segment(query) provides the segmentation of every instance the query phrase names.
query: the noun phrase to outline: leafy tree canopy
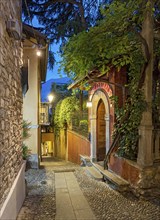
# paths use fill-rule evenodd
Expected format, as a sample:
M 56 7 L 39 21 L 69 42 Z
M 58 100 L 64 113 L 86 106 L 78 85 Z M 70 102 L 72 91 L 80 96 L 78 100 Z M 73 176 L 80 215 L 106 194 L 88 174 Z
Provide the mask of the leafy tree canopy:
M 63 50 L 63 56 L 62 67 L 66 73 L 73 78 L 78 76 L 79 77 L 86 75 L 90 71 L 97 69 L 102 72 L 107 71 L 109 66 L 107 64 L 113 65 L 119 67 L 129 64 L 133 61 L 133 56 L 138 52 L 142 57 L 142 43 L 146 48 L 146 54 L 148 49 L 146 43 L 141 35 L 144 11 L 147 10 L 146 5 L 144 0 L 137 0 L 135 5 L 135 1 L 113 1 L 113 3 L 106 5 L 101 11 L 103 19 L 99 23 L 97 26 L 91 28 L 88 32 L 84 31 L 77 35 L 74 35 L 64 47 Z M 154 8 L 153 7 L 153 12 L 155 16 L 155 29 L 157 28 L 156 21 L 158 22 L 160 6 L 156 4 Z M 158 38 L 157 39 L 155 46 L 157 52 L 159 51 Z M 144 59 L 149 55 L 145 54 Z
M 99 16 L 99 6 L 107 1 L 105 0 L 23 0 L 22 3 L 22 9 L 24 22 L 29 23 L 36 17 L 40 25 L 38 29 L 50 39 L 50 43 L 55 43 L 60 42 L 61 46 L 68 40 L 68 38 L 84 30 L 86 30 L 91 26 L 95 25 L 96 21 Z M 49 53 L 49 66 L 48 64 L 49 69 L 53 69 L 55 63 L 55 59 L 54 52 L 50 50 Z M 109 2 L 110 0 L 106 0 Z
M 23 14 L 25 22 L 29 22 L 29 20 L 34 18 L 35 15 L 38 20 L 40 25 L 43 26 L 39 29 L 48 36 L 51 40 L 51 42 L 60 40 L 65 41 L 67 38 L 84 30 L 87 30 L 90 26 L 94 25 L 97 18 L 99 14 L 99 5 L 107 1 L 103 0 L 24 0 L 23 3 Z M 28 10 L 30 14 L 30 18 L 29 18 L 28 14 Z

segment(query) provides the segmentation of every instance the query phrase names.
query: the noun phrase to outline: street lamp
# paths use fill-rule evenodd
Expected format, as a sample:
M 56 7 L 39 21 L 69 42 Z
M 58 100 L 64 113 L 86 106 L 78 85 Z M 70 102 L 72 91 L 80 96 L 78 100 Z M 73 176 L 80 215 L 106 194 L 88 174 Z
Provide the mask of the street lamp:
M 48 108 L 49 118 L 50 123 L 51 122 L 52 108 L 52 102 L 54 98 L 53 94 L 49 94 L 47 98 L 48 98 L 49 103 L 48 104 Z
M 49 94 L 48 97 L 49 102 L 51 103 L 53 100 L 54 96 L 51 94 Z

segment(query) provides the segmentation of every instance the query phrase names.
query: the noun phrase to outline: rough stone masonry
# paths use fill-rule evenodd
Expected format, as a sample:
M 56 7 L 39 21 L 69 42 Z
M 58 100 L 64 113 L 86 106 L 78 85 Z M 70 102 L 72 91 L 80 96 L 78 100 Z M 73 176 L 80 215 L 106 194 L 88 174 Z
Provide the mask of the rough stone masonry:
M 17 41 L 10 37 L 7 31 L 6 26 L 6 22 L 10 19 L 17 19 L 21 28 L 21 0 L 11 1 L 13 0 L 0 0 L 0 209 L 14 181 L 21 166 L 22 162 L 21 145 L 22 147 L 22 97 L 21 86 L 20 69 L 22 52 L 21 41 Z

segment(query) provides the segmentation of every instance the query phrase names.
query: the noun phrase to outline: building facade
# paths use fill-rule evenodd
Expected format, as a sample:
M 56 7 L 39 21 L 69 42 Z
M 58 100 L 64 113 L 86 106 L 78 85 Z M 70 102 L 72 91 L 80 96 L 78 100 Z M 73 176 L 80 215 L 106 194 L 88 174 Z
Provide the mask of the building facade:
M 20 209 L 25 197 L 25 184 L 24 175 L 25 165 L 22 158 L 22 102 L 21 77 L 20 70 L 22 66 L 22 53 L 23 55 L 21 40 L 22 35 L 21 32 L 22 28 L 21 19 L 21 0 L 9 0 L 5 1 L 1 0 L 0 3 L 0 219 L 16 219 L 17 214 Z
M 29 158 L 30 164 L 32 168 L 38 168 L 40 159 L 41 143 L 41 126 L 40 126 L 42 118 L 40 113 L 41 107 L 41 98 L 40 94 L 41 88 L 41 81 L 45 81 L 46 75 L 47 64 L 48 56 L 48 43 L 47 38 L 38 31 L 29 26 L 30 25 L 23 24 L 23 49 L 24 53 L 23 58 L 24 67 L 23 72 L 25 78 L 22 77 L 23 81 L 23 89 L 24 93 L 23 98 L 23 120 L 27 121 L 31 123 L 30 130 L 30 137 L 25 141 L 25 145 L 30 149 L 31 153 Z M 28 90 L 25 89 L 28 88 Z
M 113 148 L 113 138 L 114 124 L 116 121 L 114 104 L 110 98 L 112 96 L 117 96 L 119 106 L 122 107 L 125 103 L 126 99 L 128 95 L 124 85 L 127 84 L 127 74 L 124 68 L 119 72 L 112 68 L 108 75 L 100 75 L 92 72 L 93 78 L 89 77 L 90 78 L 85 77 L 79 81 L 71 84 L 69 88 L 74 88 L 79 87 L 82 83 L 87 81 L 90 84 L 91 88 L 89 92 L 89 115 L 88 119 L 89 123 L 90 143 L 90 150 L 88 144 L 86 147 L 86 153 L 84 154 L 84 150 L 82 146 L 80 146 L 80 151 L 75 144 L 71 143 L 70 138 L 71 134 L 68 135 L 69 144 L 68 145 L 69 159 L 74 162 L 79 162 L 78 154 L 82 159 L 81 155 L 88 156 L 92 162 L 103 166 L 103 170 L 107 168 L 110 173 L 127 181 L 135 193 L 138 195 L 144 194 L 144 193 L 153 195 L 159 193 L 160 189 L 159 181 L 160 183 L 160 133 L 158 128 L 153 124 L 151 133 L 147 136 L 140 126 L 139 129 L 139 143 L 137 143 L 138 151 L 137 159 L 131 160 L 117 155 L 118 141 Z M 146 143 L 151 135 L 152 137 L 152 143 L 146 146 Z
M 120 72 L 117 72 L 114 68 L 110 70 L 109 77 L 107 80 L 105 75 L 103 76 L 96 82 L 91 83 L 91 88 L 89 92 L 89 102 L 91 103 L 91 107 L 89 109 L 89 128 L 91 136 L 91 157 L 92 161 L 103 161 L 105 158 L 105 156 L 109 150 L 110 146 L 112 142 L 112 136 L 114 127 L 115 117 L 115 111 L 114 106 L 110 97 L 115 96 L 119 97 L 118 100 L 119 106 L 123 106 L 125 99 L 126 94 L 125 93 L 125 85 L 127 81 L 126 72 L 125 70 L 121 70 Z
M 90 149 L 91 149 L 90 157 L 92 161 L 104 161 L 104 167 L 108 167 L 108 170 L 117 175 L 128 182 L 133 190 L 137 195 L 144 194 L 144 193 L 153 195 L 158 193 L 160 189 L 159 180 L 160 182 L 160 141 L 159 130 L 153 127 L 152 136 L 152 143 L 147 147 L 145 144 L 148 138 L 145 133 L 142 133 L 140 126 L 139 131 L 139 139 L 138 152 L 137 159 L 131 160 L 118 156 L 117 153 L 118 145 L 112 150 L 110 150 L 111 145 L 113 140 L 112 136 L 114 128 L 115 119 L 115 111 L 114 106 L 110 98 L 113 95 L 118 97 L 119 102 L 119 106 L 123 106 L 124 103 L 127 96 L 127 92 L 125 90 L 125 85 L 127 81 L 127 76 L 124 71 L 120 72 L 112 71 L 109 74 L 109 83 L 100 78 L 98 82 L 91 83 L 92 87 L 89 96 L 89 100 L 92 104 L 92 106 L 89 110 L 89 116 L 91 139 Z M 142 143 L 141 139 L 145 140 Z M 142 148 L 145 149 L 143 152 Z M 109 159 L 106 160 L 107 156 Z

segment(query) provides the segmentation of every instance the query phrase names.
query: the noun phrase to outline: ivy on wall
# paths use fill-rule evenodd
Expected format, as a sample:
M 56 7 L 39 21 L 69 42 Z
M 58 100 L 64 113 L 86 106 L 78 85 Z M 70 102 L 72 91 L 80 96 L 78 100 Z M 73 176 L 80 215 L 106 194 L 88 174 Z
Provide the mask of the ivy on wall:
M 128 90 L 128 96 L 126 100 L 125 105 L 121 108 L 119 108 L 118 103 L 117 97 L 113 98 L 115 102 L 115 108 L 116 122 L 114 126 L 114 129 L 113 140 L 115 137 L 117 133 L 119 135 L 118 148 L 117 154 L 120 156 L 125 157 L 129 159 L 133 159 L 133 160 L 137 158 L 138 150 L 138 138 L 139 140 L 138 128 L 140 124 L 142 118 L 142 114 L 145 110 L 147 107 L 143 94 L 143 90 L 138 88 L 141 75 L 140 74 L 142 65 L 144 64 L 144 60 L 140 50 L 139 51 L 139 52 L 132 53 L 132 62 L 130 62 L 130 66 L 128 68 L 128 73 L 129 81 L 127 85 L 126 86 Z
M 125 106 L 123 108 L 119 108 L 115 101 L 116 111 L 116 116 L 117 120 L 115 124 L 114 138 L 116 139 L 114 143 L 119 145 L 118 152 L 119 155 L 132 159 L 136 158 L 137 154 L 138 130 L 141 120 L 143 111 L 147 108 L 144 98 L 143 84 L 145 77 L 147 65 L 149 64 L 151 58 L 149 53 L 150 49 L 145 39 L 141 33 L 143 31 L 147 32 L 147 25 L 143 25 L 148 15 L 148 11 L 150 17 L 158 18 L 159 6 L 155 0 L 152 6 L 152 1 L 148 1 L 138 0 L 136 5 L 133 0 L 129 0 L 125 1 L 112 1 L 112 3 L 105 6 L 102 10 L 102 18 L 96 26 L 89 29 L 91 30 L 79 34 L 72 37 L 63 49 L 63 54 L 62 67 L 67 74 L 71 77 L 81 79 L 93 70 L 98 70 L 99 72 L 109 74 L 109 70 L 113 66 L 119 70 L 124 66 L 126 66 L 129 80 L 126 86 L 128 89 L 128 95 Z M 160 44 L 158 44 L 159 40 L 155 39 L 154 42 L 154 56 L 158 58 L 158 63 L 160 55 L 159 52 Z M 154 19 L 154 24 L 156 27 L 156 19 Z
M 74 96 L 70 96 L 64 99 L 59 102 L 58 103 L 55 109 L 54 120 L 54 124 L 55 134 L 59 134 L 60 129 L 65 128 L 65 127 L 70 125 L 71 123 L 72 117 L 75 112 L 79 111 L 79 100 Z

